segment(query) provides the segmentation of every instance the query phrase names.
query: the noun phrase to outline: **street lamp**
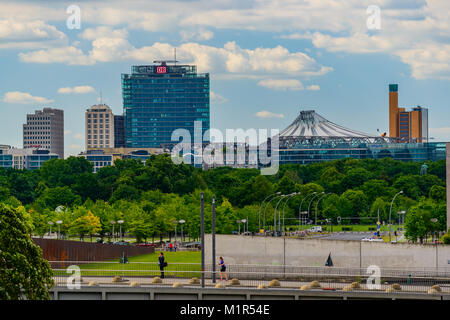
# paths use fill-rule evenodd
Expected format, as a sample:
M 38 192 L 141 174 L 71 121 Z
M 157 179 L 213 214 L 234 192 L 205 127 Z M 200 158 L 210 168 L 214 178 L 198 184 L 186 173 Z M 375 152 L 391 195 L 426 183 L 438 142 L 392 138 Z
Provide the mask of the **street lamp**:
M 261 210 L 264 203 L 267 199 L 275 195 L 277 195 L 281 194 L 281 192 L 277 192 L 277 193 L 272 194 L 266 197 L 263 201 L 260 206 L 259 213 L 259 227 L 258 232 L 260 232 L 261 228 Z
M 308 218 L 310 215 L 310 208 L 311 204 L 315 198 L 322 194 L 325 194 L 325 192 L 321 192 L 319 193 L 318 193 L 312 197 L 309 203 L 308 208 Z
M 238 224 L 239 228 L 238 235 L 240 235 L 240 223 L 242 223 L 242 221 L 240 220 L 236 220 L 236 221 Z
M 244 224 L 244 236 L 246 231 L 245 230 L 246 230 L 245 227 L 245 226 L 248 221 L 247 219 L 243 219 L 240 221 Z M 248 227 L 247 230 L 248 232 Z
M 333 194 L 331 192 L 329 193 L 321 195 L 323 196 L 319 198 L 316 204 L 315 220 L 315 225 L 317 225 L 317 217 L 318 205 L 321 199 L 325 197 L 327 195 Z
M 274 217 L 274 224 L 273 235 L 275 235 L 276 229 L 276 221 L 277 217 L 276 215 L 278 206 L 283 199 L 289 195 L 281 195 L 281 197 L 280 199 L 277 203 L 276 208 L 275 206 Z
M 50 225 L 50 230 L 49 235 L 51 238 L 52 226 L 54 224 L 52 221 L 48 221 L 49 227 Z
M 318 192 L 314 192 L 312 193 L 311 193 L 307 195 L 303 198 L 299 207 L 299 217 L 300 219 L 300 214 L 304 215 L 303 214 L 305 213 L 301 211 L 302 207 L 303 201 L 310 196 L 315 194 Z M 299 221 L 299 229 L 301 229 L 301 226 Z
M 181 227 L 181 247 L 183 244 L 183 225 L 185 222 L 186 221 L 182 219 L 177 222 L 180 223 Z
M 276 196 L 269 201 L 266 206 L 264 210 L 263 222 L 264 224 L 264 233 L 266 229 L 266 211 L 271 201 L 275 200 L 279 195 L 280 196 L 278 192 L 277 195 L 277 196 Z M 265 236 L 265 233 L 264 234 Z
M 389 242 L 391 242 L 391 218 L 392 206 L 395 199 L 398 195 L 403 193 L 402 189 L 401 191 L 400 191 L 396 194 L 395 195 L 393 198 L 391 202 L 389 216 Z
M 403 225 L 404 221 L 402 220 L 404 220 L 404 216 L 406 213 L 406 211 L 400 211 L 396 214 L 398 214 L 398 229 L 400 229 L 400 225 Z
M 58 224 L 58 239 L 60 239 L 60 224 L 64 221 L 59 220 L 57 221 L 56 222 L 57 226 Z
M 114 220 L 110 221 L 110 222 L 112 225 L 112 233 L 113 241 L 115 237 L 114 230 L 114 226 L 116 222 L 117 221 L 112 221 Z
M 119 224 L 120 228 L 120 241 L 123 241 L 122 235 L 122 231 L 121 226 L 124 222 L 124 220 L 118 220 L 117 223 Z
M 293 197 L 300 194 L 300 192 L 295 192 L 289 195 L 288 196 L 286 202 L 284 203 L 283 212 L 283 232 L 285 229 L 285 212 L 284 214 L 286 206 L 289 200 Z M 281 222 L 280 216 L 279 219 L 279 230 L 281 234 L 280 220 Z
M 178 222 L 179 221 L 175 220 L 173 222 L 175 225 L 175 238 L 174 241 L 176 245 L 177 239 L 177 226 Z

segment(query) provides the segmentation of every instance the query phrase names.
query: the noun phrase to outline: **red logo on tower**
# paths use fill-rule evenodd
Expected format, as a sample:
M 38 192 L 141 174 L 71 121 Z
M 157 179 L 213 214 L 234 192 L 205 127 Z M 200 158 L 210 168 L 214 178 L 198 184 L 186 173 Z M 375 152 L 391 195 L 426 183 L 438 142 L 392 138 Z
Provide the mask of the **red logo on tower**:
M 166 67 L 164 66 L 160 66 L 156 68 L 156 72 L 159 74 L 163 74 L 166 73 Z

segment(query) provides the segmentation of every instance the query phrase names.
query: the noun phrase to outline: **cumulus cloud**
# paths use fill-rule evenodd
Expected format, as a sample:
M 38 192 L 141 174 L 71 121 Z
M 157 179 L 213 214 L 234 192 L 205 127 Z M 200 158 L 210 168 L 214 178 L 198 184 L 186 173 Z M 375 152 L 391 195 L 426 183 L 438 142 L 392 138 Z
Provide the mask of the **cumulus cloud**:
M 25 21 L 20 21 L 13 18 L 1 19 L 0 17 L 0 49 L 27 49 L 48 48 L 48 47 L 65 45 L 67 42 L 67 36 L 55 27 L 41 20 Z
M 304 88 L 303 84 L 298 80 L 292 79 L 265 79 L 258 82 L 258 85 L 261 86 L 271 89 L 276 90 L 284 90 L 282 91 L 291 90 L 295 91 L 299 90 L 303 90 Z
M 183 43 L 191 40 L 196 41 L 204 41 L 209 40 L 213 38 L 214 34 L 212 31 L 201 28 L 197 30 L 184 30 L 180 31 L 180 35 L 182 39 Z
M 284 114 L 279 114 L 270 112 L 270 111 L 263 110 L 258 112 L 255 115 L 260 118 L 284 118 Z
M 190 42 L 177 46 L 177 56 L 180 60 L 197 65 L 200 72 L 209 72 L 221 75 L 230 75 L 250 78 L 255 77 L 260 77 L 266 74 L 290 74 L 304 77 L 319 76 L 330 72 L 332 68 L 320 64 L 313 58 L 302 52 L 291 52 L 283 47 L 247 49 L 242 48 L 234 42 L 228 42 L 222 47 L 216 47 Z M 35 63 L 63 63 L 71 65 L 91 65 L 101 62 L 107 62 L 129 60 L 146 62 L 165 57 L 171 57 L 175 49 L 171 44 L 157 42 L 150 46 L 135 48 L 125 38 L 98 38 L 92 42 L 92 50 L 87 54 L 72 46 L 70 47 L 37 51 L 19 54 L 20 59 L 24 62 Z
M 228 99 L 227 99 L 221 95 L 216 93 L 212 91 L 210 91 L 210 98 L 213 103 L 218 104 L 224 103 L 228 101 Z
M 59 88 L 58 90 L 58 93 L 63 94 L 75 93 L 76 94 L 83 94 L 93 92 L 95 92 L 95 90 L 93 87 L 86 85 L 82 86 L 68 87 Z
M 30 95 L 32 94 L 16 91 L 12 91 L 14 92 L 6 92 L 3 98 L 3 101 L 7 103 L 22 104 L 46 104 L 51 103 L 54 101 L 43 97 L 35 96 Z
M 309 90 L 316 91 L 321 89 L 318 85 L 310 85 L 305 88 L 301 81 L 294 79 L 265 79 L 258 82 L 258 85 L 261 86 L 274 90 L 291 91 Z

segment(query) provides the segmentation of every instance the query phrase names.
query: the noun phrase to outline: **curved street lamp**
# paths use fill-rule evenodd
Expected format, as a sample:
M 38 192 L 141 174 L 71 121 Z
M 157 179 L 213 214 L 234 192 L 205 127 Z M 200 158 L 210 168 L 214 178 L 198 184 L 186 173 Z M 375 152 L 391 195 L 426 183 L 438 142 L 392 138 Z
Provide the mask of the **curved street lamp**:
M 282 194 L 280 193 L 282 192 L 279 192 L 272 194 L 266 197 L 262 202 L 260 206 L 259 213 L 259 226 L 258 233 L 261 229 L 261 210 L 263 205 L 266 200 L 274 195 Z
M 309 203 L 308 208 L 308 219 L 310 215 L 310 208 L 311 204 L 315 198 L 322 194 L 325 194 L 325 192 L 320 192 L 313 196 Z
M 403 190 L 400 191 L 396 194 L 395 195 L 393 198 L 391 202 L 390 208 L 389 219 L 389 242 L 391 242 L 391 218 L 392 206 L 395 199 L 398 195 L 403 193 Z
M 303 198 L 299 207 L 299 231 L 301 227 L 300 221 L 301 223 L 301 216 L 300 216 L 302 213 L 301 209 L 302 207 L 303 201 L 310 196 L 315 194 L 318 192 L 315 192 L 311 193 L 307 195 Z
M 263 222 L 264 224 L 264 233 L 266 229 L 266 211 L 270 203 L 271 202 L 277 198 L 279 196 L 281 196 L 279 194 L 273 198 L 269 201 L 268 202 L 266 205 L 265 209 L 264 210 Z
M 283 232 L 285 228 L 285 210 L 285 209 L 288 202 L 291 198 L 295 196 L 300 194 L 300 192 L 295 192 L 289 195 L 288 196 L 286 202 L 284 204 L 282 212 L 283 212 Z M 281 228 L 280 224 L 281 220 L 279 215 L 279 231 L 281 235 Z
M 281 197 L 279 201 L 278 200 L 277 204 L 275 208 L 274 215 L 274 226 L 273 233 L 274 231 L 273 235 L 275 235 L 276 227 L 276 221 L 277 215 L 276 217 L 277 211 L 278 206 L 283 199 L 289 195 L 282 195 L 279 197 Z
M 332 194 L 331 192 L 329 193 L 321 195 L 323 196 L 319 198 L 316 204 L 315 219 L 315 225 L 317 225 L 317 219 L 318 205 L 321 199 L 328 195 Z

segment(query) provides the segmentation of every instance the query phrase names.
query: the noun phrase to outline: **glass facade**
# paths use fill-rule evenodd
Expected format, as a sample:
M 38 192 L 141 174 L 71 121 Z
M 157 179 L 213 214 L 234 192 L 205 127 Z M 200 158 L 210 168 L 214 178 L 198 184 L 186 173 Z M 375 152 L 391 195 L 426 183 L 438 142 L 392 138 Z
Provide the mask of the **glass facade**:
M 280 164 L 295 163 L 307 164 L 317 162 L 328 161 L 346 158 L 363 159 L 379 159 L 388 157 L 395 160 L 406 161 L 424 161 L 429 160 L 433 161 L 445 159 L 446 151 L 446 146 L 444 142 L 426 143 L 402 143 L 372 144 L 364 143 L 358 144 L 342 143 L 335 146 L 322 142 L 324 143 L 311 145 L 302 144 L 297 146 L 293 145 L 286 148 L 280 148 L 279 151 Z
M 114 115 L 114 148 L 118 148 L 125 147 L 124 124 L 124 116 L 120 115 Z
M 159 148 L 164 144 L 172 144 L 171 137 L 173 131 L 180 128 L 189 130 L 192 140 L 194 139 L 194 121 L 202 121 L 202 136 L 210 127 L 210 88 L 209 73 L 197 74 L 196 66 L 186 65 L 168 65 L 162 61 L 160 65 L 140 66 L 132 66 L 132 74 L 122 74 L 122 88 L 124 116 L 125 146 L 129 148 Z

